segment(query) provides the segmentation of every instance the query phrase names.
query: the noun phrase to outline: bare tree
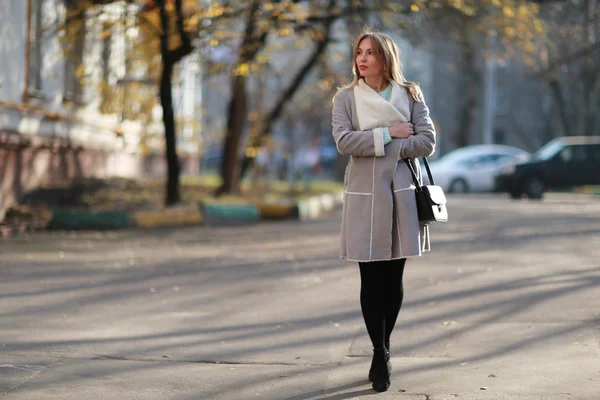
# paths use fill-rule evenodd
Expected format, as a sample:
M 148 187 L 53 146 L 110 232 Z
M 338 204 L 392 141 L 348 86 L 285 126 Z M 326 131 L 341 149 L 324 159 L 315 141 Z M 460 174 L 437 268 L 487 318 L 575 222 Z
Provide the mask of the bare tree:
M 550 125 L 556 127 L 554 135 L 596 135 L 600 126 L 600 43 L 600 5 L 598 0 L 563 0 L 541 5 L 541 15 L 546 23 L 546 32 L 540 44 L 536 75 L 543 77 L 547 85 L 553 101 L 551 113 L 549 117 L 555 123 Z

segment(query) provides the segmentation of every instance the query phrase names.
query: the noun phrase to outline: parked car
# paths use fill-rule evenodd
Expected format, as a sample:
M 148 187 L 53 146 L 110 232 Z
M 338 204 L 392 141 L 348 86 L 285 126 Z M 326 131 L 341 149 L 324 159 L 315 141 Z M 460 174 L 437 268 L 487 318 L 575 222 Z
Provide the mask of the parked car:
M 433 176 L 436 184 L 441 186 L 446 192 L 464 193 L 471 192 L 494 191 L 494 178 L 504 166 L 528 160 L 532 155 L 526 151 L 515 147 L 503 145 L 474 145 L 460 148 L 453 151 L 430 163 Z
M 541 199 L 545 191 L 549 189 L 557 189 L 583 185 L 600 185 L 600 137 L 563 137 L 552 140 L 537 151 L 531 161 L 504 167 L 495 179 L 496 191 L 507 192 L 515 199 L 521 198 L 524 193 L 531 199 Z

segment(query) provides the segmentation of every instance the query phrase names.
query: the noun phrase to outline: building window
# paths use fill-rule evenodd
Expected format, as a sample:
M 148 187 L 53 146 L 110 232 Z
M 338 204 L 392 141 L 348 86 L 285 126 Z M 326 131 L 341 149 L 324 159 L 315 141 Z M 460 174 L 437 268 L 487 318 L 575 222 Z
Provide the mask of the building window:
M 30 43 L 29 66 L 29 73 L 28 92 L 29 96 L 41 98 L 42 90 L 42 15 L 42 0 L 32 0 L 30 20 Z

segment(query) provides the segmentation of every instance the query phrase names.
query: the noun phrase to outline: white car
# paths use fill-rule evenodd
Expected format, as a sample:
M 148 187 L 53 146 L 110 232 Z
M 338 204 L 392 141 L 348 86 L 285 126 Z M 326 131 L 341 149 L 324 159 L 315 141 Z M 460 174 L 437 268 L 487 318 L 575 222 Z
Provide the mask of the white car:
M 531 154 L 519 148 L 503 145 L 473 145 L 454 150 L 436 160 L 429 162 L 435 183 L 440 186 L 448 193 L 460 193 L 494 191 L 494 178 L 500 171 L 505 166 L 526 161 L 531 158 Z M 425 171 L 423 171 L 425 180 L 427 181 Z

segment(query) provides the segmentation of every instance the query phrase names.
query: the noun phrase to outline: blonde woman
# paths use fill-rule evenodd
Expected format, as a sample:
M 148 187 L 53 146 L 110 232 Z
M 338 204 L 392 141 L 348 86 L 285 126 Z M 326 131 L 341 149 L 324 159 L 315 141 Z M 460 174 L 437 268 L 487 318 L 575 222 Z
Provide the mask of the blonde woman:
M 375 390 L 382 393 L 390 387 L 391 364 L 390 359 L 390 337 L 400 310 L 403 298 L 403 273 L 407 257 L 419 256 L 429 249 L 429 228 L 418 220 L 413 181 L 409 167 L 403 160 L 432 155 L 434 151 L 436 134 L 419 86 L 406 80 L 403 76 L 398 47 L 388 35 L 372 31 L 366 31 L 357 38 L 354 46 L 353 67 L 354 81 L 339 90 L 334 99 L 332 116 L 333 134 L 338 151 L 342 154 L 351 156 L 345 173 L 344 184 L 345 188 L 341 237 L 340 259 L 359 262 L 361 281 L 360 303 L 365 323 L 374 351 L 369 376 Z M 413 162 L 417 175 L 421 175 L 419 163 Z

